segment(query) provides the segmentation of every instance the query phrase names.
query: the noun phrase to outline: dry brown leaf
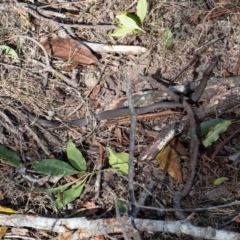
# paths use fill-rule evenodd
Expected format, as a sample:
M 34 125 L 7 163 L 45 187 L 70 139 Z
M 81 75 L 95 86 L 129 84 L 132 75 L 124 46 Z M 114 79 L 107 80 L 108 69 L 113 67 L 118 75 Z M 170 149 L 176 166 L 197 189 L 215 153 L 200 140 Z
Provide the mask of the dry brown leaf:
M 85 202 L 81 204 L 83 205 L 82 206 L 86 208 L 87 209 L 88 209 L 85 214 L 86 216 L 90 216 L 96 212 L 99 207 L 100 206 L 95 205 L 95 203 L 93 202 Z
M 178 155 L 175 150 L 168 145 L 156 156 L 158 157 L 156 157 L 161 169 L 162 169 L 168 172 L 169 175 L 181 183 L 183 183 L 183 178 L 181 165 L 180 161 L 180 157 Z
M 96 235 L 95 238 L 95 240 L 105 240 L 105 239 L 104 235 Z
M 98 60 L 87 47 L 82 44 L 78 41 L 71 39 L 57 38 L 59 39 L 55 39 L 47 40 L 41 43 L 44 47 L 49 55 L 60 58 L 64 60 L 75 62 L 84 66 L 96 63 L 98 62 Z
M 238 217 L 235 221 L 235 222 L 240 223 L 240 218 Z
M 169 145 L 176 151 L 179 156 L 189 156 L 189 152 L 187 150 L 183 145 L 182 142 L 175 138 L 175 139 L 172 140 Z
M 216 156 L 214 160 L 216 162 L 220 165 L 223 166 L 221 165 L 226 165 L 229 161 L 229 157 L 223 156 Z
M 122 144 L 122 132 L 120 128 L 115 128 L 114 132 L 116 137 L 117 137 L 117 139 L 118 143 Z
M 80 239 L 88 239 L 92 237 L 94 233 L 90 231 L 84 230 L 80 230 L 78 233 L 79 240 Z
M 228 191 L 232 192 L 236 191 L 236 186 L 228 184 L 225 182 L 224 181 L 224 185 Z
M 9 228 L 5 226 L 1 226 L 0 229 L 0 239 L 2 239 L 5 235 L 8 229 Z
M 46 159 L 56 159 L 56 157 L 52 154 L 48 155 L 46 155 Z
M 95 100 L 99 93 L 101 89 L 101 88 L 100 84 L 99 84 L 95 86 L 93 90 L 91 96 L 90 94 L 90 99 L 93 100 Z
M 95 203 L 93 202 L 83 202 L 82 205 L 82 207 L 89 209 L 96 208 L 97 207 Z
M 72 238 L 73 232 L 74 231 L 70 231 L 62 233 L 58 236 L 58 240 L 70 240 Z
M 237 216 L 233 219 L 235 222 L 240 223 L 240 214 L 237 215 L 239 216 Z

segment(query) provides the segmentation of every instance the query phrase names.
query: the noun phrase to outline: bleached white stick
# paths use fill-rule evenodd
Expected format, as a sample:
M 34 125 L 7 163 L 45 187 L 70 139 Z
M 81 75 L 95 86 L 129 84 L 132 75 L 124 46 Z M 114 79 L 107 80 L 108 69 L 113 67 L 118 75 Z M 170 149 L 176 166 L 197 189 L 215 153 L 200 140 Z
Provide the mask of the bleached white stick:
M 104 45 L 106 44 L 88 42 L 83 41 L 83 43 L 89 47 L 91 49 L 96 52 L 101 53 L 105 52 L 112 53 L 132 54 L 137 54 L 144 53 L 148 50 L 146 48 L 139 46 L 118 45 Z
M 71 230 L 84 230 L 91 231 L 93 235 L 102 234 L 118 233 L 121 232 L 121 228 L 119 224 L 115 218 L 109 219 L 89 220 L 85 218 L 51 218 L 29 215 L 18 214 L 14 214 L 10 215 L 0 214 L 0 225 L 18 227 L 30 227 L 35 229 L 39 229 L 61 233 Z M 189 235 L 195 237 L 207 239 L 226 240 L 240 240 L 240 234 L 235 232 L 214 229 L 211 227 L 198 227 L 193 225 L 187 221 L 163 221 L 143 219 L 139 219 L 135 218 L 134 221 L 136 228 L 141 231 L 158 232 L 165 232 L 179 234 L 184 234 Z M 132 219 L 122 218 L 122 222 L 125 224 L 126 228 L 132 228 Z

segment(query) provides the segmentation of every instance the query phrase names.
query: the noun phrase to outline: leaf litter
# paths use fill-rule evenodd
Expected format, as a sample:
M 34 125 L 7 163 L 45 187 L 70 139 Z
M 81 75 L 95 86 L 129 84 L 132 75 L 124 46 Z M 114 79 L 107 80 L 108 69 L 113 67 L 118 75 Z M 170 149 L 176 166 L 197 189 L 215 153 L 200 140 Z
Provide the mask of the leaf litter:
M 110 104 L 115 98 L 125 96 L 126 88 L 125 72 L 131 72 L 134 80 L 139 72 L 143 72 L 146 67 L 152 72 L 160 68 L 162 76 L 167 79 L 173 79 L 189 61 L 198 47 L 202 50 L 200 62 L 203 64 L 214 55 L 219 52 L 223 53 L 218 68 L 213 71 L 217 76 L 221 76 L 221 68 L 235 73 L 237 64 L 238 49 L 233 46 L 238 46 L 239 26 L 239 15 L 235 13 L 231 15 L 231 20 L 225 15 L 221 15 L 221 21 L 231 22 L 231 31 L 225 34 L 221 27 L 220 20 L 216 18 L 210 21 L 202 21 L 209 12 L 208 8 L 195 2 L 187 3 L 168 3 L 162 2 L 147 12 L 142 28 L 148 33 L 132 34 L 122 38 L 111 38 L 107 36 L 110 32 L 100 27 L 93 29 L 73 29 L 76 36 L 89 42 L 103 43 L 114 51 L 110 53 L 103 53 L 99 56 L 85 48 L 75 40 L 59 38 L 52 30 L 46 47 L 53 67 L 71 79 L 73 73 L 67 71 L 62 68 L 66 61 L 74 61 L 86 67 L 78 66 L 76 79 L 78 86 L 75 90 L 65 85 L 54 74 L 50 74 L 46 88 L 42 88 L 38 77 L 45 71 L 39 65 L 29 60 L 34 59 L 44 62 L 44 58 L 33 43 L 10 40 L 9 34 L 18 33 L 19 29 L 28 33 L 30 27 L 23 22 L 16 21 L 20 16 L 10 11 L 3 12 L 1 24 L 4 28 L 1 39 L 3 45 L 14 47 L 20 59 L 24 60 L 22 70 L 1 65 L 1 107 L 0 111 L 4 112 L 22 134 L 24 141 L 20 142 L 14 135 L 6 130 L 5 125 L 1 138 L 1 144 L 16 152 L 21 158 L 21 163 L 30 170 L 36 159 L 43 159 L 45 154 L 37 142 L 36 137 L 25 130 L 24 124 L 29 124 L 44 145 L 59 159 L 67 161 L 64 149 L 67 145 L 69 139 L 73 139 L 85 158 L 88 171 L 92 172 L 95 165 L 94 161 L 98 158 L 98 148 L 94 145 L 96 140 L 118 153 L 128 152 L 128 141 L 121 141 L 118 136 L 114 136 L 114 128 L 120 127 L 122 131 L 122 139 L 128 139 L 129 125 L 122 126 L 102 127 L 103 123 L 65 132 L 57 132 L 47 128 L 40 128 L 34 121 L 30 121 L 24 114 L 27 110 L 46 119 L 57 119 L 65 123 L 71 120 L 88 116 L 97 111 L 108 110 Z M 239 174 L 236 168 L 229 168 L 230 162 L 222 164 L 207 159 L 209 168 L 205 167 L 200 156 L 198 164 L 198 171 L 192 192 L 183 203 L 183 208 L 206 207 L 206 199 L 212 205 L 218 205 L 227 201 L 234 201 L 238 196 L 239 184 Z M 9 178 L 11 172 L 15 172 L 15 167 L 9 167 L 5 159 L 1 164 L 1 200 L 4 204 L 23 213 L 27 208 L 37 214 L 61 216 L 65 213 L 65 209 L 60 208 L 56 210 L 46 207 L 52 205 L 57 198 L 62 203 L 61 186 L 67 182 L 64 178 L 59 180 L 57 184 L 48 183 L 43 187 L 58 188 L 55 193 L 44 194 L 40 192 L 29 195 L 28 189 L 35 186 L 18 176 L 16 180 L 22 183 L 24 188 L 17 187 L 14 181 Z M 136 163 L 135 181 L 146 187 L 152 180 L 158 184 L 147 202 L 149 206 L 155 205 L 155 197 L 163 201 L 165 206 L 172 206 L 172 192 L 178 191 L 181 187 L 176 180 L 170 177 L 160 169 L 156 160 L 150 162 Z M 102 174 L 102 182 L 109 183 L 110 190 L 106 187 L 102 188 L 100 196 L 97 200 L 99 208 L 94 214 L 98 216 L 105 213 L 105 217 L 115 216 L 115 210 L 111 209 L 114 204 L 110 194 L 115 193 L 123 198 L 127 199 L 127 183 L 121 174 L 107 171 Z M 101 2 L 101 8 L 97 7 L 98 2 L 90 4 L 89 3 L 73 4 L 79 13 L 79 21 L 88 24 L 113 23 L 109 15 L 117 16 L 116 12 L 125 11 L 127 3 L 117 1 L 114 6 L 109 6 L 107 1 Z M 151 141 L 161 125 L 169 123 L 169 117 L 139 121 L 144 125 L 138 125 L 136 139 L 139 145 L 136 149 L 136 157 L 141 151 L 142 147 Z M 222 211 L 197 213 L 202 217 L 196 219 L 204 226 L 218 227 L 221 218 L 238 210 L 233 208 Z M 88 86 L 82 81 L 84 74 L 95 71 L 101 80 L 99 84 L 100 88 L 93 100 L 87 98 Z M 82 207 L 87 198 L 93 200 L 95 195 L 93 188 L 95 177 L 93 176 L 79 198 L 73 201 L 73 212 Z M 151 55 L 116 54 L 110 44 L 114 45 L 137 46 L 150 50 Z M 234 151 L 239 152 L 239 136 L 237 136 L 219 153 L 223 155 L 232 155 Z M 40 39 L 40 35 L 48 35 L 49 31 L 39 27 L 37 19 L 30 21 L 36 30 L 31 31 L 34 39 Z M 195 67 L 191 66 L 177 81 L 186 82 L 193 80 L 193 71 Z M 214 180 L 228 177 L 227 183 L 235 187 L 235 192 L 228 191 L 223 182 L 220 186 L 214 186 Z M 225 135 L 221 135 L 209 148 L 200 151 L 210 157 L 215 146 Z M 134 92 L 149 88 L 149 84 L 145 82 L 134 82 Z M 1 55 L 1 63 L 13 65 L 13 59 L 6 55 Z M 180 159 L 182 173 L 188 169 L 188 160 Z M 109 168 L 107 152 L 105 148 L 104 155 L 104 169 Z M 106 64 L 105 72 L 101 75 L 97 62 Z M 224 41 L 220 40 L 214 43 L 206 44 L 219 35 L 225 37 Z M 60 8 L 67 12 L 67 5 L 58 7 L 52 6 L 52 10 L 58 12 Z M 225 226 L 227 230 L 237 231 L 237 226 L 233 224 Z M 181 240 L 179 236 L 163 233 L 161 238 L 174 237 Z M 142 210 L 139 217 L 149 218 L 149 212 Z M 143 131 L 143 127 L 152 130 L 151 137 Z M 137 198 L 143 189 L 139 186 L 136 190 Z M 48 116 L 48 111 L 55 111 L 55 116 Z M 165 214 L 165 218 L 176 218 L 171 214 Z M 184 140 L 183 143 L 188 151 L 188 140 Z M 215 7 L 228 8 L 216 2 Z M 136 5 L 130 8 L 129 12 L 134 13 Z M 153 218 L 159 219 L 158 214 L 152 213 Z M 48 43 L 54 43 L 54 52 Z M 60 142 L 60 146 L 56 145 L 56 137 Z M 42 239 L 41 233 L 33 233 Z M 28 173 L 38 177 L 38 173 Z M 90 9 L 84 13 L 84 7 Z M 230 118 L 227 114 L 221 117 Z M 11 25 L 11 32 L 7 27 Z M 230 39 L 226 46 L 226 39 Z

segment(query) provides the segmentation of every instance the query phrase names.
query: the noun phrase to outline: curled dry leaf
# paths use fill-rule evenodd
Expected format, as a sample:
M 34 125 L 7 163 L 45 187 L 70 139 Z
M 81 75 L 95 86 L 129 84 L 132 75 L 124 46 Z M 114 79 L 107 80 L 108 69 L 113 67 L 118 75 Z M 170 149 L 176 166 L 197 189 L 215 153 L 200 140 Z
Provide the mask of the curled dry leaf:
M 168 145 L 168 146 L 165 147 L 156 157 L 159 164 L 160 168 L 168 172 L 169 175 L 181 183 L 183 183 L 183 179 L 182 170 L 181 166 L 180 159 L 177 153 L 173 148 Z
M 98 60 L 87 47 L 82 44 L 78 41 L 71 39 L 59 38 L 57 39 L 53 39 L 42 42 L 42 44 L 46 50 L 48 54 L 62 59 L 74 62 L 80 64 L 84 66 L 96 63 L 98 62 Z

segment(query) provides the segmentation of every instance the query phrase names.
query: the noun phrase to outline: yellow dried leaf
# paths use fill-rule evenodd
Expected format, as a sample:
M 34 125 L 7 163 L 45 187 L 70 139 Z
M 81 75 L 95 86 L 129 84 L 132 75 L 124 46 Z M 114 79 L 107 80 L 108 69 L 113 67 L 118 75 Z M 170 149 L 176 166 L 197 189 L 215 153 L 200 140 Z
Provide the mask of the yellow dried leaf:
M 10 208 L 0 206 L 0 213 L 4 213 L 13 214 L 18 213 L 18 212 Z
M 9 228 L 5 226 L 1 226 L 0 229 L 0 239 L 2 239 L 5 235 L 8 229 Z
M 29 20 L 29 15 L 25 10 L 21 9 L 14 8 L 16 9 L 12 10 L 16 12 L 19 14 L 24 25 L 28 27 L 28 26 L 32 25 L 31 24 Z
M 181 165 L 179 156 L 178 155 L 175 150 L 168 145 L 158 154 L 156 158 L 159 164 L 160 168 L 168 172 L 169 175 L 181 183 L 183 183 L 183 178 Z

